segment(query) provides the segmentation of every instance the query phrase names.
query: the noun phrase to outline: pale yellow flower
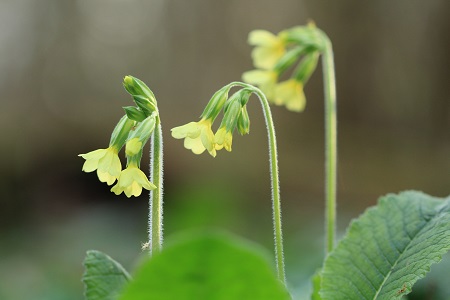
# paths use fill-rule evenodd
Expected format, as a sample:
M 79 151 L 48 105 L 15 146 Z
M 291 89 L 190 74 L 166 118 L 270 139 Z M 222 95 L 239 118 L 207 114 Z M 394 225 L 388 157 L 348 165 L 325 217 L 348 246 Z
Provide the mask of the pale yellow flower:
M 121 171 L 121 164 L 120 160 L 118 156 L 118 149 L 114 147 L 110 147 L 106 149 L 100 149 L 92 151 L 88 153 L 78 155 L 86 160 L 83 166 L 82 170 L 85 172 L 92 172 L 96 170 L 98 177 L 101 182 L 105 182 L 109 185 L 112 185 L 119 176 Z
M 303 111 L 306 103 L 305 94 L 304 96 L 303 86 L 302 82 L 298 81 L 294 79 L 290 79 L 280 83 L 276 85 L 275 90 L 275 94 L 274 103 L 277 105 L 285 105 L 287 109 L 298 112 Z
M 152 190 L 158 188 L 150 182 L 144 172 L 142 172 L 135 164 L 130 164 L 126 169 L 121 172 L 118 181 L 114 187 L 112 187 L 111 191 L 118 195 L 124 192 L 127 197 L 135 196 L 135 197 L 139 196 L 142 192 L 142 188 L 149 190 Z
M 172 136 L 177 139 L 184 139 L 184 145 L 186 149 L 190 149 L 194 154 L 200 154 L 207 150 L 214 158 L 216 155 L 216 151 L 214 145 L 214 135 L 211 128 L 212 123 L 211 119 L 203 119 L 198 122 L 191 122 L 182 126 L 176 127 L 172 129 Z
M 272 69 L 284 54 L 286 52 L 284 40 L 279 37 L 267 31 L 263 30 L 255 30 L 249 33 L 248 41 L 250 45 L 256 46 L 251 53 L 254 65 L 256 68 L 267 69 Z
M 230 152 L 232 149 L 231 150 L 232 142 L 232 133 L 231 131 L 227 131 L 225 127 L 221 127 L 217 132 L 215 135 L 215 148 L 216 150 L 220 150 L 223 148 Z
M 274 92 L 278 77 L 277 73 L 275 71 L 265 70 L 252 70 L 243 73 L 242 77 L 243 81 L 252 84 L 257 85 L 266 96 L 269 101 L 273 100 L 275 95 Z

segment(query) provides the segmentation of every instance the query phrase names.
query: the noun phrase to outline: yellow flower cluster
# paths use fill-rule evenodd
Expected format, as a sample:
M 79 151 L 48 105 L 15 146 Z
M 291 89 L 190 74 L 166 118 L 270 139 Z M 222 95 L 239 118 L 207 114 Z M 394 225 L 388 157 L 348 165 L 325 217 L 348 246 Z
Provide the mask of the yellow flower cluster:
M 152 190 L 157 188 L 139 168 L 140 161 L 142 156 L 142 149 L 153 131 L 157 122 L 156 102 L 153 94 L 143 82 L 136 78 L 127 75 L 124 80 L 124 87 L 133 97 L 138 107 L 125 107 L 126 115 L 122 117 L 116 126 L 111 136 L 109 148 L 96 150 L 83 154 L 78 155 L 86 160 L 82 169 L 85 172 L 91 172 L 96 171 L 100 181 L 105 183 L 110 186 L 117 182 L 110 190 L 118 195 L 124 192 L 127 197 L 138 196 L 142 193 L 142 189 Z M 127 159 L 127 167 L 123 170 L 118 154 L 124 145 Z
M 200 154 L 207 150 L 210 155 L 215 157 L 217 153 L 216 151 L 225 148 L 229 153 L 232 149 L 232 135 L 236 127 L 242 135 L 248 133 L 250 124 L 246 108 L 246 103 L 251 93 L 245 90 L 238 91 L 229 99 L 225 110 L 224 117 L 220 126 L 215 135 L 212 129 L 212 125 L 219 112 L 223 108 L 228 97 L 229 86 L 223 89 L 218 91 L 212 98 L 203 112 L 201 120 L 197 122 L 192 122 L 172 129 L 172 136 L 177 139 L 184 139 L 184 147 L 190 150 L 195 154 Z
M 299 112 L 304 110 L 306 102 L 303 87 L 316 67 L 317 61 L 316 49 L 310 44 L 305 45 L 305 41 L 309 42 L 308 38 L 311 38 L 311 31 L 315 28 L 312 24 L 307 27 L 295 27 L 289 30 L 283 31 L 276 35 L 264 30 L 257 30 L 250 32 L 248 40 L 249 44 L 256 47 L 252 51 L 252 55 L 253 64 L 257 69 L 245 72 L 242 77 L 245 82 L 257 85 L 266 96 L 269 101 L 275 105 L 286 106 L 288 110 Z M 293 76 L 287 80 L 278 82 L 284 72 L 297 62 L 301 55 L 306 56 L 298 65 L 294 72 Z

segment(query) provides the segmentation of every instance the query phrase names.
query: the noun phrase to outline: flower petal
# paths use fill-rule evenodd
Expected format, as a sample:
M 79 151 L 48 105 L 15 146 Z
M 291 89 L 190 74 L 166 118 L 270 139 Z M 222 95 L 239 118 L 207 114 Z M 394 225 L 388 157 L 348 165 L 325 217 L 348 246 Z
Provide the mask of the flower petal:
M 107 172 L 102 172 L 101 170 L 97 169 L 97 175 L 100 181 L 103 182 L 108 183 L 106 184 L 111 185 L 116 181 L 117 177 L 115 176 L 113 176 Z
M 186 137 L 184 141 L 184 146 L 186 149 L 190 149 L 194 154 L 200 154 L 204 152 L 206 148 L 204 146 L 200 138 L 201 137 L 198 137 L 194 139 L 187 137 Z
M 272 45 L 277 39 L 277 37 L 272 33 L 268 31 L 264 30 L 254 30 L 252 31 L 251 31 L 248 38 L 248 42 L 249 44 L 254 46 L 265 45 Z
M 199 136 L 200 134 L 200 129 L 198 125 L 198 122 L 190 122 L 190 123 L 177 127 L 171 129 L 172 135 L 174 138 L 178 139 L 187 138 L 185 137 L 195 138 Z

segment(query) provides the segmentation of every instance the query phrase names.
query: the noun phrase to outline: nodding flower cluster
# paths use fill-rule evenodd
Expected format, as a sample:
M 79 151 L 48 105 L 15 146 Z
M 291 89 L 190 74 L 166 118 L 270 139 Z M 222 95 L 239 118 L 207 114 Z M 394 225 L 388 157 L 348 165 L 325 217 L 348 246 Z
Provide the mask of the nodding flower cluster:
M 139 169 L 144 145 L 146 144 L 159 121 L 159 116 L 157 108 L 155 96 L 145 83 L 135 77 L 127 76 L 124 79 L 123 84 L 126 90 L 133 98 L 136 106 L 123 107 L 126 113 L 117 124 L 111 135 L 110 143 L 108 148 L 95 150 L 84 154 L 78 155 L 86 160 L 82 169 L 85 172 L 91 172 L 96 171 L 100 181 L 111 185 L 118 181 L 110 190 L 118 195 L 124 192 L 127 197 L 138 196 L 142 193 L 142 188 L 152 190 L 157 188 L 148 178 L 143 171 Z M 125 144 L 127 163 L 126 168 L 122 171 L 122 166 L 118 154 Z
M 323 34 L 312 22 L 306 26 L 299 26 L 284 30 L 276 35 L 264 30 L 257 30 L 250 32 L 248 40 L 249 44 L 255 46 L 252 52 L 253 65 L 258 69 L 245 72 L 242 77 L 245 82 L 257 85 L 267 97 L 270 102 L 276 105 L 284 105 L 288 110 L 300 112 L 304 110 L 306 101 L 303 89 L 316 67 L 320 53 L 323 49 Z M 294 67 L 290 77 L 286 80 L 280 81 L 287 71 L 291 69 Z
M 236 92 L 230 97 L 228 97 L 229 91 L 232 86 L 231 84 L 222 88 L 214 94 L 200 117 L 202 119 L 197 122 L 191 122 L 182 126 L 176 127 L 172 129 L 172 136 L 177 139 L 184 139 L 184 144 L 185 148 L 189 149 L 195 154 L 200 154 L 207 150 L 211 156 L 215 157 L 218 150 L 224 148 L 228 151 L 232 151 L 232 134 L 236 128 L 241 135 L 249 134 L 250 126 L 250 122 L 246 107 L 248 101 L 250 96 L 253 92 L 250 88 L 244 88 Z M 224 112 L 224 116 L 220 125 L 215 135 L 212 130 L 212 125 L 222 109 Z

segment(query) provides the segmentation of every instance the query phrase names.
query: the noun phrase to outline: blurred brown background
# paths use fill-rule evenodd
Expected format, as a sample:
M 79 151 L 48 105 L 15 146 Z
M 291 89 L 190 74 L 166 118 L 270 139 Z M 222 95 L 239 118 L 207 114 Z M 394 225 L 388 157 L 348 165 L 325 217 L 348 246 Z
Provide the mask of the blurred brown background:
M 81 173 L 83 161 L 77 154 L 106 147 L 114 125 L 123 114 L 121 107 L 133 104 L 121 85 L 122 77 L 129 74 L 144 80 L 156 94 L 162 118 L 165 142 L 165 226 L 167 235 L 189 227 L 210 226 L 225 228 L 266 246 L 271 251 L 272 232 L 266 132 L 259 103 L 254 99 L 248 104 L 252 126 L 250 136 L 235 136 L 232 153 L 220 151 L 215 159 L 206 154 L 196 156 L 184 149 L 181 141 L 170 138 L 170 128 L 196 120 L 212 94 L 230 81 L 240 80 L 241 73 L 252 68 L 247 36 L 253 29 L 266 29 L 274 32 L 312 20 L 328 34 L 334 45 L 337 81 L 339 124 L 339 228 L 343 233 L 350 218 L 358 216 L 382 194 L 410 189 L 420 190 L 442 198 L 450 193 L 450 38 L 450 1 L 444 0 L 354 1 L 317 1 L 231 0 L 227 1 L 113 0 L 0 0 L 0 125 L 3 129 L 0 168 L 0 299 L 82 299 L 81 264 L 86 249 L 104 250 L 131 270 L 137 264 L 141 243 L 146 241 L 147 194 L 131 199 L 113 194 L 91 174 Z M 288 273 L 292 286 L 300 288 L 322 260 L 324 162 L 322 81 L 320 67 L 306 87 L 307 109 L 299 115 L 274 106 L 273 111 L 279 144 L 279 157 Z M 148 157 L 144 157 L 143 168 L 148 164 Z

